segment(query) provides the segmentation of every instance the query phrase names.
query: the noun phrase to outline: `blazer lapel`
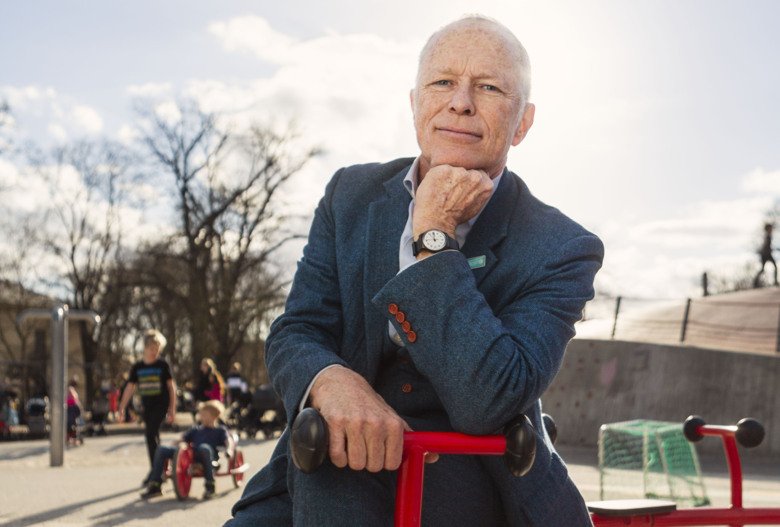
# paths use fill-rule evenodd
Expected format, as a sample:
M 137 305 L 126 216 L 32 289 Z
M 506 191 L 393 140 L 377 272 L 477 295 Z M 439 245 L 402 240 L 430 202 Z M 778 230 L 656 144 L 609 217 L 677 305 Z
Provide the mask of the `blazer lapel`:
M 461 250 L 468 259 L 485 256 L 485 266 L 473 269 L 474 276 L 478 287 L 498 261 L 492 249 L 505 238 L 511 218 L 518 202 L 518 189 L 514 174 L 505 169 L 498 187 L 487 205 L 470 231 Z
M 387 330 L 387 320 L 384 314 L 375 308 L 371 301 L 376 294 L 399 271 L 399 249 L 400 239 L 408 217 L 408 209 L 411 197 L 404 187 L 403 180 L 409 167 L 407 166 L 384 183 L 386 194 L 369 205 L 367 232 L 365 242 L 364 287 L 364 301 L 367 354 L 367 372 L 373 376 L 381 359 L 384 334 Z

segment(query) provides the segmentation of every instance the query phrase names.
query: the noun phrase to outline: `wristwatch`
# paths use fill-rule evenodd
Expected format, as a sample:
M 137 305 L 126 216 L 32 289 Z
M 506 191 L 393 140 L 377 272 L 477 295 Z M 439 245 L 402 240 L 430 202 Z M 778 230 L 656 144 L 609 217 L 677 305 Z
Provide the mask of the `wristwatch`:
M 424 232 L 412 243 L 413 255 L 416 256 L 423 251 L 428 251 L 432 253 L 436 253 L 448 249 L 459 250 L 459 245 L 457 241 L 441 230 L 432 229 Z

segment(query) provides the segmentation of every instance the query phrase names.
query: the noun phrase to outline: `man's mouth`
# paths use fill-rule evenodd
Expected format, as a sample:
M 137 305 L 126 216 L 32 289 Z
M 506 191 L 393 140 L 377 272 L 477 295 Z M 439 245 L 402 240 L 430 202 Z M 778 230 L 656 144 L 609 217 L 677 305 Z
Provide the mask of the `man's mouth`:
M 441 132 L 452 138 L 472 141 L 477 140 L 482 138 L 482 134 L 470 130 L 453 127 L 437 127 L 434 129 L 438 132 Z

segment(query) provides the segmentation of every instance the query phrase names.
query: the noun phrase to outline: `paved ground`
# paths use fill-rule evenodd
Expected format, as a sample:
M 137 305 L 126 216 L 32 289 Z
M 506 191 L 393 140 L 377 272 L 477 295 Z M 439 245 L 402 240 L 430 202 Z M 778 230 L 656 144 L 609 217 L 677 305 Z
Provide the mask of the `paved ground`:
M 202 479 L 194 479 L 191 500 L 178 502 L 169 483 L 165 484 L 163 497 L 147 502 L 139 499 L 139 485 L 147 470 L 147 463 L 143 436 L 138 433 L 125 433 L 87 439 L 83 446 L 71 448 L 65 452 L 65 467 L 49 468 L 48 442 L 44 440 L 0 442 L 0 525 L 15 526 L 106 526 L 117 525 L 140 526 L 186 525 L 190 527 L 220 525 L 228 518 L 231 506 L 239 498 L 241 489 L 234 489 L 229 478 L 218 478 L 216 499 L 205 502 L 199 499 L 203 489 Z M 751 476 L 746 482 L 746 505 L 777 505 L 780 501 L 780 460 L 749 460 L 746 470 Z M 595 450 L 562 448 L 562 453 L 569 463 L 574 479 L 587 499 L 598 499 L 598 475 Z M 716 505 L 728 503 L 728 484 L 724 478 L 726 468 L 722 460 L 703 460 L 708 493 Z M 267 461 L 276 442 L 259 440 L 241 440 L 246 460 L 252 465 L 250 476 Z M 165 433 L 164 441 L 175 441 L 177 434 Z

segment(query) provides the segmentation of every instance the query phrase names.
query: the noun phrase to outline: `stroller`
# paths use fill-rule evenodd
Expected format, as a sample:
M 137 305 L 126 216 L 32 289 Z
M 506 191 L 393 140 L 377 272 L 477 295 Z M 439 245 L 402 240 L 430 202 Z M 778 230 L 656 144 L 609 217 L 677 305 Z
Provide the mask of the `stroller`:
M 47 433 L 47 407 L 48 405 L 46 397 L 33 397 L 28 400 L 25 407 L 26 413 L 26 420 L 30 435 L 36 437 L 45 437 Z
M 286 416 L 284 407 L 280 398 L 269 384 L 259 386 L 250 397 L 242 399 L 243 406 L 237 410 L 236 427 L 239 431 L 243 432 L 249 437 L 254 438 L 259 430 L 266 439 L 273 438 L 277 432 L 283 431 L 286 425 Z
M 105 428 L 105 425 L 109 411 L 109 403 L 107 395 L 108 394 L 101 391 L 96 396 L 93 402 L 90 417 L 89 427 L 87 429 L 87 435 L 91 436 L 94 435 L 103 436 L 107 435 Z

